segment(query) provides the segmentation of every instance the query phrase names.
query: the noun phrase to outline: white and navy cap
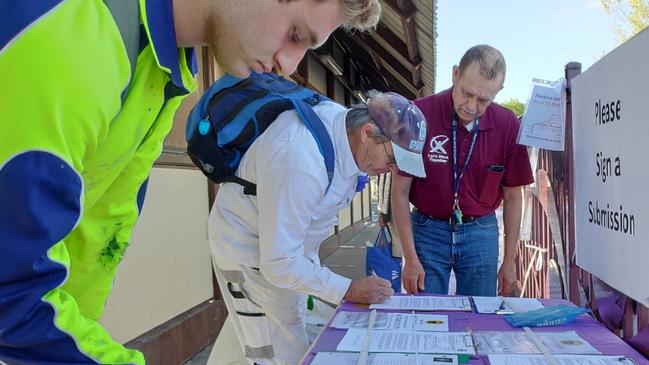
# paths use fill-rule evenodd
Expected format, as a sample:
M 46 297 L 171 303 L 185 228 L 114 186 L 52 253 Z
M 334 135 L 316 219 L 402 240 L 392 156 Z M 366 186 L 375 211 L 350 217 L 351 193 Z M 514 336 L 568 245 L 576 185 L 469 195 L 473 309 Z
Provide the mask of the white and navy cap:
M 426 177 L 423 162 L 422 152 L 426 136 L 426 122 L 422 112 L 414 103 L 400 95 L 392 92 L 375 94 L 368 102 L 368 111 L 371 119 L 391 142 L 396 162 L 399 170 L 421 178 Z

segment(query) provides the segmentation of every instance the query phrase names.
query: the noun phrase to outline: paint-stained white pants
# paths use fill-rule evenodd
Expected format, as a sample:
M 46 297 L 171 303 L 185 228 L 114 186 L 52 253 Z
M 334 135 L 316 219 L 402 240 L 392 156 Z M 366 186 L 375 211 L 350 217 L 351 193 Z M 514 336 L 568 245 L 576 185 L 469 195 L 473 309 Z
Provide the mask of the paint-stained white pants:
M 250 364 L 269 365 L 293 365 L 298 364 L 308 349 L 308 340 L 305 326 L 307 295 L 276 287 L 269 283 L 258 270 L 252 268 L 239 266 L 225 267 L 219 267 L 215 266 L 216 276 L 243 353 Z M 239 280 L 237 272 L 242 272 L 243 283 Z

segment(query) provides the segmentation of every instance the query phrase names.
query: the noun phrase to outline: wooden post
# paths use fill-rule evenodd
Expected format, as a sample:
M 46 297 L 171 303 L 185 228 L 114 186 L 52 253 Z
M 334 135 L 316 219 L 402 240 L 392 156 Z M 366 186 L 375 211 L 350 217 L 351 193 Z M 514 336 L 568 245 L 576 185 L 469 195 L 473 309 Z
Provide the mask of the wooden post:
M 566 141 L 566 157 L 565 170 L 566 184 L 568 192 L 568 235 L 569 279 L 570 300 L 577 305 L 581 306 L 579 283 L 580 269 L 576 266 L 575 247 L 575 209 L 574 176 L 573 165 L 574 167 L 573 130 L 571 90 L 571 80 L 576 76 L 581 73 L 581 64 L 577 62 L 570 62 L 565 67 L 565 77 L 567 81 L 566 102 L 566 122 L 565 127 L 566 131 L 565 135 Z

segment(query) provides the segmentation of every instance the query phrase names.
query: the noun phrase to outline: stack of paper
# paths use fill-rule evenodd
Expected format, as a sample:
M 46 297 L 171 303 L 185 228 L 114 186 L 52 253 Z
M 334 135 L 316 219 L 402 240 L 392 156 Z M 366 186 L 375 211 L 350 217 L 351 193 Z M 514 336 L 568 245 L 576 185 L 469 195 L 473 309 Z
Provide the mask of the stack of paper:
M 506 332 L 490 331 L 474 333 L 477 344 L 479 354 L 483 355 L 504 353 L 509 354 L 525 354 L 542 353 L 541 349 L 537 348 L 529 334 L 525 332 L 518 332 L 510 331 Z M 550 353 L 557 354 L 600 354 L 600 352 L 589 343 L 583 339 L 574 331 L 568 331 L 566 332 L 534 332 L 534 334 L 547 348 Z
M 409 354 L 383 353 L 377 354 L 369 354 L 367 360 L 367 365 L 418 365 L 422 364 L 431 365 L 458 365 L 458 357 L 453 355 Z M 355 353 L 329 352 L 318 352 L 310 365 L 357 365 L 359 354 Z
M 410 332 L 386 330 L 377 330 L 372 332 L 368 348 L 369 352 L 419 353 L 454 354 L 465 354 L 474 355 L 475 351 L 474 347 L 473 340 L 470 334 L 461 332 L 447 332 L 443 333 L 435 332 Z M 350 328 L 337 347 L 337 351 L 343 351 L 358 352 L 362 350 L 364 340 L 367 335 L 367 330 L 362 329 Z
M 494 313 L 503 314 L 508 314 L 520 312 L 525 312 L 538 309 L 543 308 L 543 304 L 538 299 L 532 298 L 502 297 L 485 297 L 475 296 L 472 297 L 478 313 L 490 314 Z
M 371 304 L 370 309 L 377 309 L 404 310 L 429 311 L 472 311 L 471 303 L 468 297 L 446 297 L 424 296 L 393 296 L 383 304 Z
M 448 316 L 444 315 L 420 314 L 398 313 L 377 313 L 373 329 L 379 329 L 409 331 L 448 331 Z M 340 329 L 357 328 L 362 328 L 367 329 L 369 320 L 370 312 L 355 312 L 341 311 L 336 314 L 331 324 L 331 327 Z
M 595 355 L 551 355 L 561 365 L 638 365 L 634 360 L 621 356 Z M 488 355 L 490 365 L 550 365 L 549 362 L 544 355 Z

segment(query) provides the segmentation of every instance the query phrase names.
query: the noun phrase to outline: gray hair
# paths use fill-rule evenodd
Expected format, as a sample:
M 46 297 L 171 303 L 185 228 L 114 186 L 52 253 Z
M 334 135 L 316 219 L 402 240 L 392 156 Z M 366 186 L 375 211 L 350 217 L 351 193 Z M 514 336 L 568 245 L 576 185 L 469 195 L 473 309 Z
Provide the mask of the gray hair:
M 506 69 L 505 60 L 501 52 L 494 48 L 488 45 L 476 45 L 467 50 L 461 59 L 458 67 L 461 75 L 472 63 L 477 62 L 479 65 L 480 74 L 489 80 L 494 80 L 501 74 L 504 81 Z
M 371 123 L 372 127 L 369 137 L 378 143 L 382 143 L 390 140 L 378 127 L 375 123 L 373 123 L 369 114 L 368 106 L 364 104 L 353 105 L 346 115 L 346 129 L 348 133 L 350 133 L 358 130 L 367 123 Z

